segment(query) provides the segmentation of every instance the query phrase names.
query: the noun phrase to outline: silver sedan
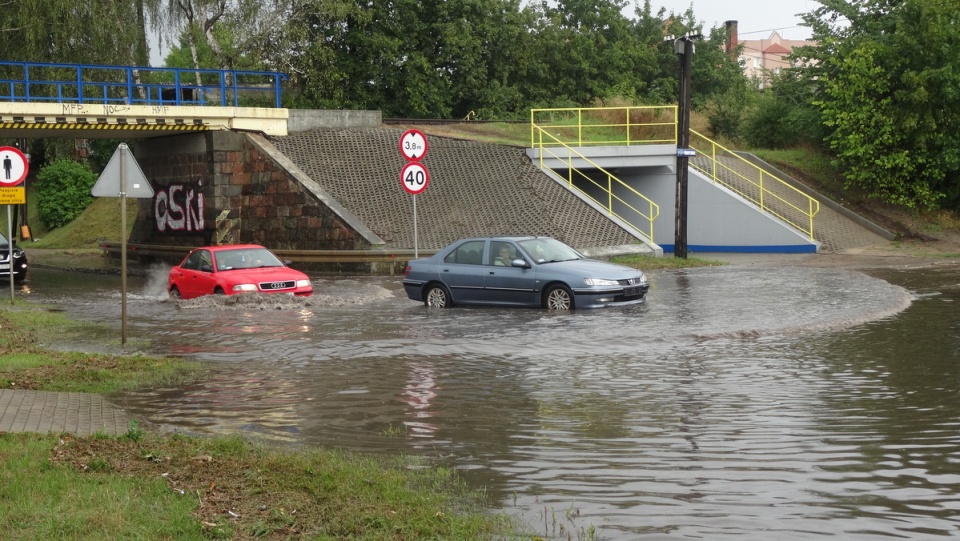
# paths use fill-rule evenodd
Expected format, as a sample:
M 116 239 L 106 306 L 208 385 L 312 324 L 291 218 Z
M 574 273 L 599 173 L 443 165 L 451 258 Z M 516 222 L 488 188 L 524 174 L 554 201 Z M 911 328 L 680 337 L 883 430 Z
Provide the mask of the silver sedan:
M 459 240 L 428 258 L 410 261 L 406 267 L 403 286 L 410 299 L 422 302 L 429 307 L 450 307 L 456 305 L 480 305 L 542 307 L 554 310 L 563 310 L 632 304 L 643 302 L 649 286 L 646 276 L 637 269 L 590 259 L 558 240 L 546 237 L 485 237 Z

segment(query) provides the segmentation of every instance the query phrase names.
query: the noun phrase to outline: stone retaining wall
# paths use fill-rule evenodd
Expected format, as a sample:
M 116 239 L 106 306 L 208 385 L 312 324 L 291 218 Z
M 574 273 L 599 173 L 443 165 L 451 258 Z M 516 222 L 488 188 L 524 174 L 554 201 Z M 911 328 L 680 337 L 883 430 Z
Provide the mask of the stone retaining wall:
M 257 243 L 275 249 L 298 250 L 345 250 L 370 248 L 371 244 L 332 209 L 318 201 L 316 194 L 297 180 L 293 174 L 277 162 L 264 147 L 247 134 L 220 131 L 166 138 L 162 141 L 140 143 L 135 149 L 135 157 L 156 194 L 152 200 L 142 200 L 130 242 L 174 246 L 195 246 L 208 244 Z

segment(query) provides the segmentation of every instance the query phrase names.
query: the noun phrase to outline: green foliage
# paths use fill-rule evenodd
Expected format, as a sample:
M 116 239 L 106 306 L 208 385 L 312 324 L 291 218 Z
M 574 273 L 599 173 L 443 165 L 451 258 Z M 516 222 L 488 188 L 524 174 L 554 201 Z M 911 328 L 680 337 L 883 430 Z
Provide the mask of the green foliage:
M 123 65 L 146 65 L 148 58 L 144 20 L 145 0 L 120 0 L 93 2 L 77 2 L 73 0 L 18 0 L 14 2 L 0 2 L 4 9 L 0 22 L 0 58 L 10 61 Z
M 760 94 L 749 109 L 745 111 L 741 135 L 750 147 L 774 149 L 802 146 L 823 146 L 824 129 L 819 110 L 814 103 L 815 91 L 814 82 L 802 69 L 789 69 L 770 76 L 771 86 Z
M 522 2 L 518 0 L 475 0 L 468 2 L 420 1 L 377 2 L 304 0 L 296 3 L 280 40 L 264 48 L 265 65 L 282 66 L 291 75 L 284 92 L 287 106 L 305 108 L 377 109 L 386 117 L 427 118 L 463 118 L 471 113 L 484 120 L 523 118 L 531 107 L 594 106 L 612 101 L 630 104 L 660 104 L 676 102 L 678 59 L 671 43 L 663 41 L 665 20 L 676 35 L 699 28 L 691 9 L 680 15 L 652 12 L 649 0 L 637 7 L 634 18 L 624 16 L 625 0 L 564 0 L 560 2 Z M 701 107 L 741 92 L 745 82 L 737 62 L 718 47 L 727 35 L 715 29 L 694 55 L 694 106 Z
M 960 43 L 960 26 L 956 21 L 960 0 L 906 0 L 899 2 L 849 2 L 842 0 L 823 0 L 821 8 L 805 17 L 820 45 L 803 53 L 815 62 L 810 71 L 822 88 L 817 103 L 828 132 L 827 141 L 849 186 L 861 189 L 875 198 L 894 204 L 925 209 L 937 207 L 960 208 L 960 132 L 956 128 L 960 120 L 960 57 L 956 53 Z M 842 25 L 833 22 L 846 19 Z
M 138 65 L 146 58 L 146 25 L 174 45 L 165 61 L 168 67 L 212 69 L 279 70 L 288 75 L 284 89 L 284 107 L 380 110 L 385 117 L 522 119 L 532 107 L 592 106 L 613 101 L 629 104 L 660 104 L 676 102 L 678 59 L 671 43 L 663 40 L 665 25 L 674 36 L 701 29 L 691 7 L 682 13 L 653 12 L 650 0 L 637 4 L 632 18 L 624 13 L 630 0 L 571 0 L 528 2 L 524 0 L 417 1 L 373 2 L 357 0 L 233 0 L 123 0 L 86 3 L 63 0 L 17 0 L 0 23 L 0 48 L 8 59 Z M 699 45 L 694 59 L 693 103 L 700 110 L 714 103 L 718 130 L 729 133 L 743 103 L 727 101 L 738 96 L 745 81 L 735 60 L 721 51 L 725 33 L 715 28 Z
M 36 184 L 38 215 L 43 225 L 49 229 L 60 227 L 71 221 L 88 207 L 93 200 L 91 190 L 97 179 L 87 165 L 67 160 L 58 160 L 41 169 L 38 175 Z

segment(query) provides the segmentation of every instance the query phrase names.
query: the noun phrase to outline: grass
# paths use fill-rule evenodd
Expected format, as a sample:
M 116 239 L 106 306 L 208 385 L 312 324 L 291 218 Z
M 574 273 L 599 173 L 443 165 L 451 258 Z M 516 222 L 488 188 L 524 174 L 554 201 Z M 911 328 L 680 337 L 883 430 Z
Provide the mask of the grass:
M 0 528 L 8 539 L 153 539 L 201 540 L 218 539 L 350 539 L 362 540 L 489 539 L 513 535 L 513 525 L 505 517 L 484 513 L 477 505 L 483 495 L 469 492 L 448 468 L 419 468 L 408 459 L 377 459 L 324 450 L 267 448 L 238 438 L 199 438 L 132 432 L 120 437 L 73 438 L 68 436 L 25 434 L 0 434 Z
M 68 435 L 0 433 L 0 526 L 4 539 L 45 539 L 84 540 L 99 537 L 114 539 L 333 539 L 386 540 L 521 538 L 521 525 L 482 510 L 483 494 L 468 491 L 452 471 L 408 459 L 381 459 L 328 451 L 260 446 L 237 437 L 195 438 L 150 432 L 134 424 L 124 436 L 73 437 Z M 178 359 L 49 351 L 37 345 L 39 333 L 68 340 L 71 334 L 97 332 L 93 326 L 71 320 L 42 306 L 21 303 L 0 311 L 0 388 L 109 393 L 127 388 L 176 384 L 204 376 L 201 366 Z
M 829 157 L 823 153 L 811 148 L 797 148 L 793 149 L 770 150 L 764 149 L 750 150 L 754 155 L 790 174 L 814 184 L 819 191 L 835 199 L 839 199 L 845 195 L 849 195 L 842 185 L 842 178 Z
M 655 257 L 646 255 L 632 254 L 631 255 L 615 256 L 611 258 L 611 262 L 622 265 L 639 269 L 644 271 L 711 266 L 718 266 L 727 265 L 727 263 L 719 260 L 710 260 L 696 257 L 678 258 L 671 255 L 666 255 L 662 257 Z
M 99 241 L 104 239 L 115 240 L 121 239 L 120 198 L 95 198 L 92 204 L 79 216 L 64 226 L 48 232 L 42 225 L 38 217 L 34 216 L 34 206 L 28 204 L 28 221 L 31 225 L 33 241 L 25 248 L 58 249 L 83 253 L 99 248 Z M 136 220 L 138 204 L 137 199 L 126 198 L 127 212 L 126 235 L 128 239 Z
M 530 127 L 529 122 L 473 122 L 465 121 L 461 123 L 436 125 L 396 125 L 396 127 L 404 129 L 413 128 L 419 129 L 427 135 L 431 135 L 484 142 L 511 146 L 528 147 L 530 140 Z
M 105 355 L 66 351 L 53 351 L 38 346 L 36 336 L 40 334 L 68 343 L 71 337 L 96 332 L 105 332 L 94 325 L 73 321 L 56 312 L 50 312 L 44 306 L 19 303 L 12 308 L 0 310 L 0 389 L 18 389 L 108 394 L 129 388 L 163 385 L 194 380 L 203 375 L 201 365 L 175 358 L 161 357 Z

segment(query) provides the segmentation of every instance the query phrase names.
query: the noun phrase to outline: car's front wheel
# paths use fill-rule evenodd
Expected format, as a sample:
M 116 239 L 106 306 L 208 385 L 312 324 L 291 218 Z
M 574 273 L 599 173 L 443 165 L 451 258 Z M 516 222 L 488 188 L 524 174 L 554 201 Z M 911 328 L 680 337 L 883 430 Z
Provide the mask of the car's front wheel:
M 554 285 L 547 290 L 544 296 L 544 306 L 550 310 L 570 310 L 574 308 L 574 302 L 573 295 L 570 289 L 562 285 Z
M 175 300 L 179 300 L 181 299 L 181 295 L 178 288 L 175 286 L 169 290 L 169 295 L 170 299 Z
M 430 308 L 447 308 L 452 307 L 453 304 L 448 291 L 442 285 L 436 284 L 432 284 L 426 289 L 424 297 L 424 305 Z

